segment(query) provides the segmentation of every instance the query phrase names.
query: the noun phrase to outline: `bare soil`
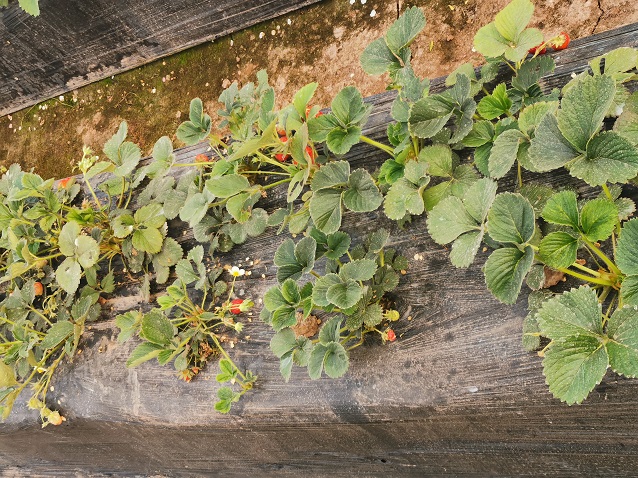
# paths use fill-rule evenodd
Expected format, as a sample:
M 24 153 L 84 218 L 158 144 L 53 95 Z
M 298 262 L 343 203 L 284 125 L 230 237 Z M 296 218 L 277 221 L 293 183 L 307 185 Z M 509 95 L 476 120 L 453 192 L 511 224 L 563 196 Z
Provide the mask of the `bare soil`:
M 460 64 L 469 61 L 478 64 L 481 56 L 472 52 L 472 40 L 478 28 L 491 21 L 508 0 L 484 2 L 477 0 L 422 0 L 407 2 L 395 0 L 358 0 L 328 0 L 287 17 L 283 17 L 99 82 L 9 116 L 0 117 L 0 165 L 18 162 L 46 177 L 63 177 L 72 174 L 72 166 L 81 156 L 82 145 L 87 144 L 99 152 L 104 142 L 115 132 L 120 121 L 127 119 L 131 137 L 149 154 L 156 139 L 164 135 L 173 137 L 178 124 L 186 118 L 190 99 L 197 96 L 204 100 L 208 113 L 215 117 L 218 95 L 233 81 L 253 81 L 256 71 L 266 68 L 280 105 L 287 103 L 294 92 L 306 83 L 317 81 L 320 85 L 315 100 L 320 106 L 329 106 L 332 97 L 344 86 L 356 85 L 365 96 L 385 90 L 386 78 L 367 76 L 359 66 L 358 57 L 368 43 L 382 35 L 399 13 L 409 6 L 416 5 L 424 9 L 428 24 L 414 45 L 414 65 L 418 74 L 432 78 L 447 74 Z M 533 25 L 542 29 L 547 39 L 562 31 L 568 31 L 572 38 L 579 38 L 638 21 L 638 2 L 631 0 L 543 0 L 537 1 Z

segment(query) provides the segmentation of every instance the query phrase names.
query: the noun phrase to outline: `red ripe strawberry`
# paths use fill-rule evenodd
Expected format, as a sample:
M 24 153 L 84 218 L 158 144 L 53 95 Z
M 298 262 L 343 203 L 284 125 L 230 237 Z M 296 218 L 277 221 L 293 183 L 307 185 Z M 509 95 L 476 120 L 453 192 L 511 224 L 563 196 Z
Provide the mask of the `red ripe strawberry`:
M 289 155 L 285 155 L 281 153 L 277 154 L 275 154 L 275 159 L 278 161 L 283 163 L 283 162 L 287 161 L 290 157 Z
M 388 329 L 386 332 L 388 341 L 392 342 L 396 340 L 396 336 L 395 332 L 391 329 Z
M 69 184 L 72 180 L 74 178 L 70 177 L 66 177 L 68 178 L 61 179 L 59 182 L 58 187 L 61 188 L 67 188 Z
M 552 40 L 551 45 L 553 49 L 558 51 L 563 50 L 567 48 L 570 42 L 570 37 L 568 33 L 566 32 L 561 32 L 557 37 Z
M 35 296 L 39 296 L 43 294 L 44 288 L 42 283 L 40 282 L 35 282 L 33 286 L 34 290 Z
M 310 105 L 307 105 L 305 113 L 306 118 L 307 120 L 309 116 L 312 108 Z M 315 118 L 323 115 L 324 114 L 320 111 L 315 114 Z
M 286 136 L 286 132 L 285 130 L 280 128 L 281 129 L 277 129 L 277 132 L 278 136 L 283 137 L 281 136 Z
M 544 46 L 539 50 L 542 44 L 535 47 L 529 49 L 528 52 L 533 55 L 542 55 L 546 53 L 546 47 Z
M 210 160 L 207 155 L 203 154 L 197 154 L 195 158 L 195 162 L 201 163 L 206 162 L 210 162 Z
M 316 153 L 311 146 L 306 146 L 306 152 L 313 163 L 316 158 L 317 154 Z
M 243 299 L 233 299 L 231 303 L 230 312 L 233 314 L 237 315 L 241 313 L 240 307 L 243 302 Z

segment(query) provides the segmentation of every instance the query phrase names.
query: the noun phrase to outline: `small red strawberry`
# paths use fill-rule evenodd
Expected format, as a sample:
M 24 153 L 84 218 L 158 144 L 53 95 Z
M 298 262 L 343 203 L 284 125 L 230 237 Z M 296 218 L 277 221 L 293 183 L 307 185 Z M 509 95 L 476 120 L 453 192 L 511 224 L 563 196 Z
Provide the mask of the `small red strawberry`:
M 305 115 L 306 119 L 309 119 L 310 111 L 311 113 L 312 106 L 308 105 L 306 108 Z M 320 111 L 316 113 L 314 117 L 316 118 L 323 115 L 324 114 Z
M 570 42 L 570 35 L 566 32 L 562 32 L 550 42 L 550 46 L 552 46 L 554 50 L 558 51 L 563 50 L 567 48 Z
M 71 177 L 66 177 L 68 178 L 61 179 L 59 182 L 58 186 L 61 190 L 63 188 L 65 189 L 68 187 L 71 182 L 73 178 Z
M 545 44 L 541 44 L 529 49 L 528 52 L 533 55 L 542 55 L 546 53 L 546 46 L 543 45 Z M 542 45 L 542 49 L 541 47 Z
M 386 333 L 387 335 L 387 340 L 391 342 L 395 341 L 396 340 L 396 336 L 395 332 L 391 329 L 387 329 Z
M 39 296 L 43 294 L 44 288 L 42 283 L 40 282 L 35 282 L 33 286 L 35 296 Z
M 231 303 L 230 312 L 233 314 L 237 315 L 241 313 L 241 309 L 240 308 L 243 303 L 243 299 L 233 299 Z
M 197 154 L 195 158 L 195 162 L 200 163 L 206 162 L 210 162 L 210 158 L 207 155 L 203 154 Z
M 311 160 L 312 164 L 313 163 L 317 156 L 317 154 L 311 146 L 306 146 L 306 152 Z
M 275 159 L 278 161 L 283 163 L 283 162 L 287 161 L 290 157 L 289 155 L 285 155 L 281 153 L 277 154 L 275 154 Z

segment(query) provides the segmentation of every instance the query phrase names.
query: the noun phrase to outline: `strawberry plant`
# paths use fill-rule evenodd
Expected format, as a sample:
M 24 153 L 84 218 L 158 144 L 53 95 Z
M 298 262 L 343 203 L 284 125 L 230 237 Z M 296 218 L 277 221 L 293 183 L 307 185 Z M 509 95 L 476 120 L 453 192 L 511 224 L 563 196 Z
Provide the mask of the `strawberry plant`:
M 413 77 L 408 50 L 382 65 L 376 61 L 382 40 L 389 47 L 392 42 L 386 37 L 372 44 L 361 57 L 362 66 L 371 74 L 390 73 L 391 87 L 400 90 L 391 113 L 397 122 L 388 128 L 390 142 L 398 147 L 381 169 L 380 178 L 389 184 L 383 207 L 388 218 L 403 221 L 427 211 L 427 227 L 432 238 L 439 244 L 452 244 L 450 260 L 457 267 L 470 267 L 482 244 L 494 249 L 483 267 L 487 287 L 500 302 L 514 304 L 525 281 L 535 291 L 551 285 L 550 275 L 569 276 L 588 285 L 562 294 L 537 294 L 524 327 L 526 348 L 541 348 L 545 376 L 552 394 L 569 404 L 580 403 L 601 380 L 608 367 L 625 376 L 635 377 L 638 352 L 635 288 L 628 252 L 638 247 L 632 233 L 635 220 L 626 222 L 636 209 L 633 200 L 621 196 L 620 184 L 635 180 L 638 170 L 638 151 L 634 132 L 636 94 L 630 95 L 627 84 L 636 78 L 637 50 L 622 47 L 590 62 L 590 70 L 576 76 L 560 91 L 544 92 L 538 80 L 555 69 L 553 59 L 539 56 L 547 46 L 561 51 L 570 43 L 566 32 L 544 42 L 540 31 L 526 27 L 534 10 L 529 0 L 514 0 L 475 36 L 475 48 L 487 57 L 478 77 L 471 65 L 460 66 L 445 82 L 451 88 L 434 96 L 419 87 L 411 105 L 408 100 L 412 86 L 425 83 L 418 79 L 402 82 L 406 76 Z M 523 184 L 524 172 L 545 172 L 562 168 L 591 187 L 601 187 L 600 197 L 580 199 L 570 190 L 557 192 L 538 184 Z M 498 63 L 504 63 L 515 73 L 510 84 L 502 81 L 489 90 Z M 511 174 L 513 166 L 518 179 L 517 192 L 498 192 L 498 180 Z M 399 25 L 423 25 L 420 21 L 403 19 Z M 418 10 L 408 10 L 406 16 L 420 17 Z M 614 116 L 613 130 L 603 128 Z M 586 256 L 594 263 L 587 268 Z M 403 157 L 401 147 L 410 151 Z
M 250 275 L 240 266 L 220 268 L 222 254 L 271 228 L 294 237 L 283 239 L 274 257 L 278 282 L 264 294 L 260 318 L 275 331 L 270 344 L 286 381 L 292 377 L 293 365 L 306 367 L 311 378 L 340 377 L 348 371 L 350 351 L 377 338 L 384 343 L 397 340 L 394 322 L 400 319 L 390 296 L 408 267 L 407 260 L 387 245 L 390 233 L 381 228 L 356 245 L 343 227 L 345 214 L 372 212 L 382 207 L 386 216 L 405 228 L 413 216 L 425 215 L 428 232 L 437 244 L 451 244 L 450 261 L 455 267 L 470 268 L 480 250 L 493 249 L 483 267 L 486 286 L 498 301 L 516 303 L 525 283 L 531 289 L 522 342 L 527 350 L 540 350 L 549 391 L 568 404 L 581 403 L 609 369 L 632 378 L 638 374 L 638 223 L 633 200 L 623 196 L 623 184 L 636 181 L 638 173 L 638 93 L 631 93 L 638 60 L 635 48 L 620 48 L 595 59 L 562 89 L 544 90 L 540 80 L 554 70 L 554 60 L 542 50 L 568 47 L 567 33 L 545 40 L 541 31 L 527 27 L 534 11 L 530 0 L 514 0 L 476 35 L 474 46 L 486 58 L 485 66 L 461 65 L 446 79 L 444 92 L 430 93 L 430 82 L 415 75 L 411 47 L 426 23 L 422 10 L 410 8 L 360 55 L 366 73 L 389 76 L 389 89 L 396 91 L 385 144 L 362 134 L 372 108 L 353 85 L 340 90 L 325 113 L 312 103 L 316 82 L 303 87 L 279 110 L 265 71 L 257 74 L 257 83 L 232 84 L 220 95 L 218 134 L 198 97 L 191 102 L 189 119 L 180 125 L 175 136 L 188 146 L 208 140 L 211 152 L 197 155 L 192 163 L 177 163 L 172 140 L 164 136 L 155 143 L 150 161 L 142 162 L 140 147 L 127 140 L 128 128 L 124 121 L 99 155 L 86 146 L 78 163 L 79 177 L 54 182 L 12 166 L 0 180 L 0 256 L 2 299 L 0 306 L 0 402 L 6 417 L 18 396 L 30 386 L 29 407 L 39 410 L 44 424 L 61 424 L 65 419 L 46 402 L 51 380 L 60 363 L 75 356 L 87 323 L 99 319 L 103 299 L 134 283 L 145 303 L 116 317 L 120 341 L 137 341 L 126 365 L 133 367 L 155 358 L 160 365 L 172 364 L 177 376 L 189 382 L 213 359 L 219 364 L 216 410 L 224 413 L 252 387 L 258 376 L 234 361 L 228 351 L 254 301 L 235 296 L 235 282 Z M 379 149 L 386 159 L 376 172 L 353 167 L 343 156 L 361 142 Z M 543 173 L 564 169 L 583 187 L 558 191 L 542 184 Z M 197 245 L 187 250 L 169 233 L 177 220 L 188 226 Z M 563 278 L 586 283 L 566 292 L 548 290 Z M 150 305 L 151 283 L 169 286 Z M 502 179 L 515 178 L 515 191 L 504 191 Z M 274 202 L 262 202 L 273 191 L 280 192 Z
M 39 0 L 18 0 L 20 8 L 30 15 L 33 16 L 39 16 L 40 12 L 39 5 Z M 0 0 L 0 7 L 7 7 L 9 4 L 9 0 Z
M 387 339 L 387 332 L 382 332 L 379 328 L 382 324 L 398 320 L 398 312 L 390 308 L 385 294 L 395 289 L 399 282 L 399 272 L 407 268 L 407 260 L 392 249 L 385 248 L 390 233 L 382 229 L 370 234 L 364 244 L 351 247 L 351 238 L 347 233 L 340 231 L 326 234 L 315 228 L 311 228 L 308 235 L 295 244 L 291 238 L 284 241 L 275 254 L 274 263 L 278 266 L 277 277 L 279 284 L 268 290 L 265 295 L 261 318 L 277 332 L 271 342 L 271 349 L 281 361 L 281 373 L 287 381 L 290 377 L 293 363 L 308 368 L 309 376 L 314 379 L 319 378 L 323 371 L 332 378 L 338 378 L 347 371 L 349 364 L 348 352 L 364 343 L 366 334 L 378 333 Z M 299 333 L 299 326 L 310 319 L 311 324 L 317 320 L 311 314 L 316 311 L 323 311 L 333 315 L 321 328 L 317 339 L 310 339 L 317 332 L 312 326 L 305 333 Z M 316 261 L 326 258 L 323 275 L 316 271 Z M 299 279 L 305 275 L 312 275 L 318 279 L 314 282 L 299 283 Z

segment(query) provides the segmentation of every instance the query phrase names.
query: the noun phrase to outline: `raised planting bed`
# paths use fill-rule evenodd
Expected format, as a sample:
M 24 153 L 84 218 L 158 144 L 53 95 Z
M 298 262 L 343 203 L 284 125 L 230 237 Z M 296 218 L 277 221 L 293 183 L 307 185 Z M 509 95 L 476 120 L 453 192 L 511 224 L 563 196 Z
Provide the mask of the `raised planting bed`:
M 227 416 L 214 413 L 217 370 L 212 363 L 189 384 L 178 381 L 171 365 L 159 367 L 155 360 L 127 370 L 124 365 L 139 341 L 118 342 L 114 317 L 132 309 L 152 307 L 143 300 L 139 282 L 128 281 L 120 266 L 116 276 L 120 284 L 102 307 L 104 319 L 90 324 L 80 344 L 81 353 L 57 372 L 47 395 L 47 405 L 62 412 L 67 422 L 42 430 L 34 412 L 27 411 L 22 397 L 0 432 L 0 465 L 8 475 L 66 475 L 73 473 L 132 475 L 140 474 L 244 476 L 248 474 L 325 475 L 341 472 L 371 476 L 403 475 L 538 476 L 634 476 L 638 465 L 638 382 L 609 373 L 581 405 L 568 406 L 551 396 L 543 377 L 541 359 L 521 346 L 523 320 L 527 313 L 527 287 L 513 306 L 501 304 L 486 289 L 482 267 L 490 253 L 481 247 L 475 263 L 466 269 L 452 268 L 447 249 L 435 243 L 427 232 L 425 215 L 417 216 L 402 230 L 379 209 L 373 213 L 344 215 L 342 227 L 357 244 L 368 234 L 383 228 L 391 232 L 388 244 L 410 260 L 397 288 L 387 297 L 401 319 L 391 325 L 397 340 L 382 345 L 380 335 L 367 336 L 364 345 L 350 351 L 350 367 L 344 378 L 309 380 L 306 370 L 294 366 L 289 383 L 281 378 L 279 361 L 269 350 L 274 331 L 257 318 L 262 296 L 277 283 L 273 257 L 287 234 L 277 235 L 274 228 L 219 257 L 222 264 L 239 266 L 252 273 L 238 277 L 234 285 L 238 297 L 255 300 L 254 314 L 241 316 L 245 326 L 235 346 L 226 348 L 239 368 L 258 374 L 254 389 L 242 397 Z M 638 46 L 638 23 L 574 42 L 569 49 L 553 53 L 557 69 L 540 82 L 545 92 L 563 85 L 586 68 L 589 61 L 616 48 Z M 365 99 L 374 107 L 362 133 L 373 140 L 384 141 L 395 92 Z M 542 176 L 525 172 L 526 181 L 539 180 L 556 190 L 570 187 L 587 199 L 599 193 L 561 169 Z M 345 156 L 352 168 L 376 169 L 389 155 L 361 142 Z M 169 234 L 188 251 L 197 246 L 190 229 L 177 219 L 169 222 Z M 200 154 L 210 154 L 206 143 L 175 150 L 176 163 L 194 163 Z M 270 212 L 286 204 L 286 190 L 272 189 L 258 205 Z M 499 181 L 499 192 L 515 190 L 518 176 L 511 172 Z M 431 82 L 430 96 L 445 89 L 444 77 Z M 624 196 L 637 199 L 633 186 L 624 186 Z M 570 279 L 560 290 L 579 285 Z M 178 177 L 188 168 L 176 168 Z M 162 293 L 153 284 L 151 294 Z M 94 183 L 107 179 L 97 175 Z

